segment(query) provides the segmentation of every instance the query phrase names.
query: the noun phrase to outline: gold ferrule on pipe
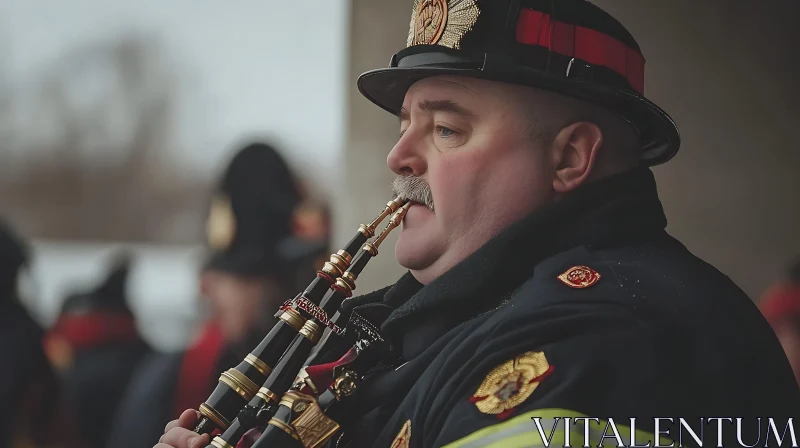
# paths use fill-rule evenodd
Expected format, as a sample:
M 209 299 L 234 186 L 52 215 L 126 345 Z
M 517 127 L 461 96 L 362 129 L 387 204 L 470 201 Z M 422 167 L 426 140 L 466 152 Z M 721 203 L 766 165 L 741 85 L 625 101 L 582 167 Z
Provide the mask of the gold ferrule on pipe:
M 334 277 L 338 277 L 349 267 L 352 257 L 349 253 L 344 250 L 340 250 L 333 254 L 330 255 L 329 261 L 325 262 L 323 266 L 322 271 Z
M 236 448 L 232 445 L 231 445 L 224 440 L 219 436 L 217 436 L 212 440 L 211 445 L 217 448 Z
M 378 249 L 371 243 L 365 243 L 361 250 L 363 250 L 369 253 L 370 253 L 370 255 L 374 257 L 378 255 Z
M 400 209 L 396 211 L 385 228 L 377 238 L 370 244 L 376 253 L 372 255 L 377 255 L 377 250 L 380 245 L 385 239 L 391 231 L 400 225 L 412 203 L 407 201 Z
M 338 267 L 344 272 L 350 264 L 352 260 L 352 256 L 343 250 L 339 250 L 338 252 L 330 256 L 330 262 Z
M 229 421 L 223 416 L 215 409 L 211 406 L 203 402 L 198 409 L 202 416 L 206 417 L 214 423 L 217 427 L 223 431 L 227 429 L 230 425 Z
M 295 429 L 283 422 L 279 420 L 274 417 L 272 417 L 268 424 L 277 428 L 285 432 L 295 439 L 295 440 L 300 441 L 300 438 Z
M 227 371 L 222 373 L 218 381 L 225 384 L 232 389 L 243 398 L 248 401 L 254 397 L 258 390 L 258 386 L 245 375 L 235 369 L 230 369 Z
M 289 390 L 282 398 L 281 397 L 280 406 L 284 406 L 290 409 L 294 412 L 299 413 L 305 411 L 308 407 L 310 401 L 314 399 L 313 397 L 294 391 Z
M 264 376 L 269 376 L 272 370 L 265 362 L 253 354 L 251 353 L 246 356 L 245 361 L 252 366 L 257 370 Z
M 261 387 L 256 395 L 256 396 L 267 402 L 275 403 L 275 404 L 279 403 L 280 399 L 277 395 L 266 387 Z
M 329 275 L 333 277 L 337 277 L 341 275 L 343 271 L 335 264 L 329 261 L 325 262 L 321 270 Z
M 280 406 L 285 406 L 292 410 L 294 402 L 296 399 L 296 397 L 288 394 L 285 394 L 281 399 L 279 403 Z
M 352 272 L 348 271 L 343 274 L 342 278 L 347 280 L 350 283 L 355 284 L 355 283 L 357 279 L 357 275 Z
M 359 229 L 360 232 L 369 238 L 373 237 L 379 224 L 388 216 L 396 211 L 406 203 L 406 199 L 398 197 L 388 202 L 385 208 L 381 214 L 367 226 L 361 225 Z
M 305 322 L 305 320 L 299 312 L 291 308 L 287 308 L 279 317 L 280 319 L 284 321 L 297 331 L 299 332 Z
M 352 291 L 354 288 L 354 286 L 350 287 L 352 286 L 342 278 L 341 277 L 336 280 L 336 285 L 337 285 L 348 292 L 348 293 L 352 293 Z
M 344 275 L 336 280 L 336 284 L 345 289 L 351 292 L 356 288 L 355 281 L 357 277 L 351 272 L 346 272 Z
M 299 332 L 301 334 L 314 344 L 318 342 L 322 332 L 321 327 L 318 323 L 312 320 L 307 320 L 306 322 Z

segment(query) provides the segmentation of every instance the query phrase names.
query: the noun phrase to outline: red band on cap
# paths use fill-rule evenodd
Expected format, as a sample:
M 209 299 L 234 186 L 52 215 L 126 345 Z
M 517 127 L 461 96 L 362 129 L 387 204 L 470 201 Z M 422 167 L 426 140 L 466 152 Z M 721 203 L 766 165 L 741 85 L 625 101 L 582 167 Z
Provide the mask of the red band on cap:
M 546 47 L 555 53 L 584 60 L 588 63 L 605 67 L 614 71 L 626 78 L 633 89 L 643 95 L 644 89 L 644 57 L 637 51 L 629 47 L 615 38 L 592 29 L 553 20 L 551 16 L 544 13 L 526 8 L 521 8 L 516 30 L 517 41 L 524 44 Z

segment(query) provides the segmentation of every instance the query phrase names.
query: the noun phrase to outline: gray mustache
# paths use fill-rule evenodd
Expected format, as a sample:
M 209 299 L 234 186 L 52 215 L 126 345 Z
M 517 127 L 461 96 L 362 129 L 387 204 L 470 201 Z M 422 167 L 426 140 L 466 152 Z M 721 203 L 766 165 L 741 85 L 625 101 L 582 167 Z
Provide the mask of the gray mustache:
M 400 175 L 393 181 L 392 188 L 395 196 L 398 196 L 407 200 L 424 205 L 432 211 L 434 210 L 433 196 L 429 185 L 421 178 L 414 176 L 404 176 Z

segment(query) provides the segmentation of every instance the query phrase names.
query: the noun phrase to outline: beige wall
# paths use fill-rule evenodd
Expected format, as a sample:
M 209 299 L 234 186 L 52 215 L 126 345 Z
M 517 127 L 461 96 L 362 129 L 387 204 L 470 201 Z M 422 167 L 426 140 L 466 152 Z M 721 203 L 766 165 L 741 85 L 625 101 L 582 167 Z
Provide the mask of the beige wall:
M 669 164 L 655 169 L 669 222 L 668 230 L 697 254 L 733 278 L 754 300 L 768 284 L 778 278 L 787 260 L 800 254 L 800 150 L 792 137 L 800 122 L 800 88 L 797 81 L 800 34 L 795 26 L 800 13 L 800 2 L 792 0 L 597 0 L 596 3 L 619 18 L 638 40 L 646 58 L 646 95 L 670 113 L 679 124 L 683 140 L 682 152 Z M 412 0 L 354 0 L 351 19 L 348 130 L 346 160 L 349 172 L 336 209 L 337 236 L 340 243 L 353 234 L 359 223 L 369 220 L 389 198 L 392 173 L 386 168 L 385 158 L 398 136 L 397 120 L 363 99 L 354 86 L 357 75 L 365 70 L 386 66 L 392 53 L 404 46 Z M 394 239 L 389 240 L 364 274 L 357 292 L 365 292 L 393 281 L 402 272 L 393 258 Z
M 343 188 L 334 208 L 335 233 L 339 248 L 356 232 L 360 223 L 368 224 L 391 198 L 391 183 L 394 176 L 386 165 L 386 156 L 396 141 L 399 131 L 397 119 L 363 98 L 357 90 L 355 82 L 358 75 L 364 71 L 387 66 L 393 53 L 404 47 L 411 13 L 412 0 L 352 0 L 350 32 L 350 72 L 346 81 L 348 90 L 347 135 L 344 154 L 347 173 L 343 173 Z M 392 283 L 404 272 L 394 258 L 395 233 L 382 244 L 378 257 L 372 260 L 360 277 L 356 293 L 364 293 Z

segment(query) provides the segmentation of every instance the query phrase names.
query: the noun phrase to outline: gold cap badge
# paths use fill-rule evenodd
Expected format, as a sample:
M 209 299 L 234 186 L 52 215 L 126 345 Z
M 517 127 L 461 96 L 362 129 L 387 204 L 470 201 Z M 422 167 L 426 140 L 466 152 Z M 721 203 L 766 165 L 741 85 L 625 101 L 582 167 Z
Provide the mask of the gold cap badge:
M 502 364 L 491 371 L 486 377 L 480 386 L 470 399 L 476 406 L 480 412 L 487 414 L 496 414 L 500 420 L 510 415 L 513 409 L 525 401 L 533 392 L 544 378 L 552 372 L 553 368 L 548 362 L 543 352 L 527 352 Z
M 601 275 L 591 268 L 584 266 L 574 266 L 558 276 L 558 279 L 567 286 L 578 289 L 587 288 L 597 283 L 601 279 Z
M 407 420 L 402 427 L 390 446 L 390 448 L 407 448 L 410 446 L 411 428 L 411 420 Z
M 206 225 L 207 237 L 209 246 L 216 250 L 223 250 L 228 248 L 233 241 L 236 231 L 236 222 L 229 199 L 222 196 L 217 196 L 212 199 L 209 216 Z
M 437 44 L 456 49 L 460 48 L 461 41 L 466 33 L 470 31 L 477 21 L 480 11 L 476 0 L 415 0 L 413 7 L 407 45 L 430 45 Z

